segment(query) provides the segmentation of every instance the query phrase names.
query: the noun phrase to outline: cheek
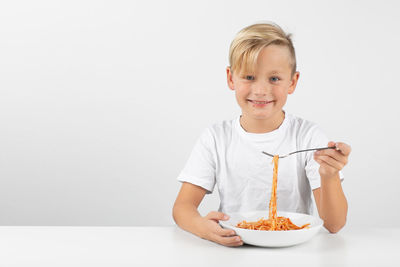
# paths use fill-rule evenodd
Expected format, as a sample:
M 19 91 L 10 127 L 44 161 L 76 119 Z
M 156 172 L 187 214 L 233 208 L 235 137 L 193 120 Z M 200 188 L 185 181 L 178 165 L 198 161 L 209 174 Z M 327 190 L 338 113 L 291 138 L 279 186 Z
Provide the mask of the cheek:
M 273 88 L 272 92 L 274 96 L 277 100 L 286 100 L 288 93 L 288 91 L 283 87 L 279 87 L 277 86 Z
M 245 86 L 241 86 L 236 88 L 236 96 L 238 99 L 241 98 L 247 98 L 248 94 L 249 96 L 250 88 Z
M 243 94 L 243 92 L 236 91 L 236 100 L 239 105 L 242 106 L 246 104 L 247 100 L 246 100 L 247 98 L 245 94 Z

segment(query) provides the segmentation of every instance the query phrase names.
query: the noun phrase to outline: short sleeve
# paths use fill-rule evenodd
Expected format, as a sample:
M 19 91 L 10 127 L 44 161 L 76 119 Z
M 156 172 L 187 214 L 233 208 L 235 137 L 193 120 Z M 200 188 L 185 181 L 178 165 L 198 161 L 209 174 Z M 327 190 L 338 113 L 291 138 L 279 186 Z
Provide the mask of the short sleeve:
M 215 156 L 215 142 L 211 131 L 207 127 L 203 132 L 197 141 L 183 169 L 179 175 L 177 180 L 181 182 L 188 182 L 201 187 L 207 190 L 207 193 L 211 193 L 213 191 L 216 181 L 215 175 L 216 171 Z
M 315 161 L 313 156 L 315 151 L 311 151 L 306 153 L 305 162 L 305 169 L 306 175 L 308 179 L 312 190 L 319 188 L 321 185 L 321 178 L 319 173 L 319 169 L 320 165 Z M 304 139 L 307 140 L 305 148 L 311 148 L 326 147 L 330 141 L 323 131 L 316 125 L 313 125 L 307 132 Z M 339 175 L 342 182 L 344 178 L 341 171 L 339 171 Z

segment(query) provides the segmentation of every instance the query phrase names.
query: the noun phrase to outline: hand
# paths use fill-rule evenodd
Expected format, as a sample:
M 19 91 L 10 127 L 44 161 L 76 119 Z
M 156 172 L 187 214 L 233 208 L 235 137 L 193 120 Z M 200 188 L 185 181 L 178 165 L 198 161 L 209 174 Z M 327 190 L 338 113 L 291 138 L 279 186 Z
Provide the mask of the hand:
M 228 220 L 230 217 L 221 212 L 213 211 L 201 218 L 201 237 L 220 244 L 226 246 L 239 246 L 244 245 L 240 237 L 236 235 L 235 231 L 228 229 L 224 229 L 218 224 L 219 220 Z
M 351 147 L 347 144 L 338 142 L 338 143 L 333 142 L 329 142 L 327 146 L 335 146 L 337 149 L 331 149 L 321 150 L 314 153 L 314 158 L 316 162 L 320 164 L 319 172 L 322 177 L 332 177 L 338 175 L 338 172 L 346 165 L 348 161 L 348 157 L 351 151 Z

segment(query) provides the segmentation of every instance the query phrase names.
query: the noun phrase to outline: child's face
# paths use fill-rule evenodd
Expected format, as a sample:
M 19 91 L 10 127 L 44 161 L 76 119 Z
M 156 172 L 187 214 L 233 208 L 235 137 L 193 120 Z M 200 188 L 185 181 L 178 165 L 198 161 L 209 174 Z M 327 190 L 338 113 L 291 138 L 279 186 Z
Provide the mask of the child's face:
M 227 75 L 229 88 L 235 91 L 237 101 L 242 110 L 242 115 L 255 119 L 272 119 L 276 118 L 282 114 L 282 109 L 286 102 L 288 94 L 292 94 L 295 89 L 299 75 L 298 71 L 291 77 L 290 53 L 287 47 L 276 45 L 269 45 L 261 50 L 257 62 L 255 73 L 244 73 L 240 75 L 236 71 L 234 74 L 228 66 L 227 71 Z

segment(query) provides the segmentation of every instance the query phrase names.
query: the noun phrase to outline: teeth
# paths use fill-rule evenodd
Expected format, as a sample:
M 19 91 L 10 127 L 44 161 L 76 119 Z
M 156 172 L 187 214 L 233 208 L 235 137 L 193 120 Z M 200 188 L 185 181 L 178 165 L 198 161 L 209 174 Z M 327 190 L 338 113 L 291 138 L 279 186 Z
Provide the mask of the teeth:
M 267 104 L 267 101 L 253 101 L 254 103 L 259 104 Z

